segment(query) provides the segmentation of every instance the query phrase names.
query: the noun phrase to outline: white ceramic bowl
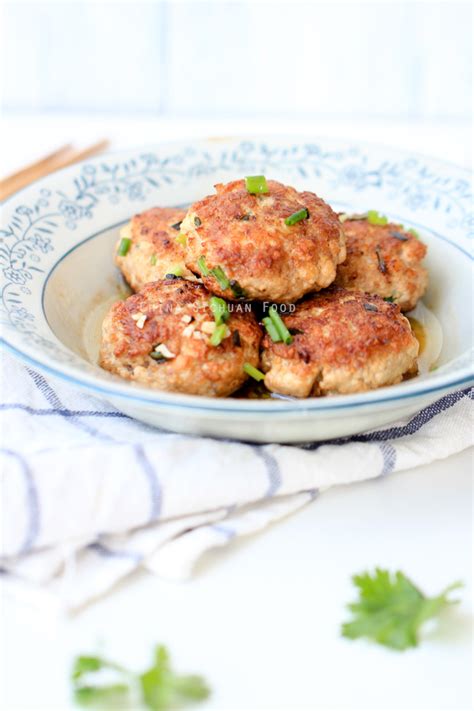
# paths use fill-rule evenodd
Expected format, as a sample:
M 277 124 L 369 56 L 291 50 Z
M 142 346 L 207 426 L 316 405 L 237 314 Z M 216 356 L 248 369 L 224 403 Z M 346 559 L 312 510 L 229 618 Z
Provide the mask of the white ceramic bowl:
M 473 383 L 472 352 L 472 285 L 470 243 L 474 230 L 469 172 L 425 157 L 364 144 L 318 138 L 270 138 L 206 140 L 160 145 L 141 150 L 107 154 L 48 176 L 3 203 L 0 238 L 3 338 L 8 350 L 33 366 L 100 395 L 131 417 L 175 431 L 255 441 L 276 442 L 312 441 L 348 435 L 382 425 L 413 413 L 446 393 Z M 185 205 L 213 191 L 213 185 L 250 174 L 263 174 L 296 187 L 315 191 L 336 209 L 358 212 L 373 208 L 418 231 L 429 248 L 427 262 L 431 282 L 424 301 L 441 323 L 444 339 L 437 369 L 401 384 L 362 394 L 300 400 L 264 400 L 212 399 L 156 391 L 126 382 L 100 369 L 95 362 L 101 316 L 124 287 L 111 257 L 120 226 L 134 214 L 155 205 L 170 206 Z

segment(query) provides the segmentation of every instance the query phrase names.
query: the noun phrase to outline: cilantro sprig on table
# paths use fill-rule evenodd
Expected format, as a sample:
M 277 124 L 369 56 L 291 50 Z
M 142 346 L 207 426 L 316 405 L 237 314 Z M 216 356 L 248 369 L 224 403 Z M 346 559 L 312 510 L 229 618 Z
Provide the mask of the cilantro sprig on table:
M 425 621 L 438 615 L 443 609 L 460 601 L 448 599 L 449 592 L 463 585 L 459 582 L 452 584 L 435 597 L 429 598 L 420 591 L 409 578 L 399 571 L 392 573 L 387 570 L 376 568 L 373 574 L 366 572 L 356 575 L 352 579 L 359 592 L 359 600 L 347 606 L 353 614 L 353 619 L 343 624 L 341 631 L 343 636 L 352 639 L 365 637 L 391 649 L 400 651 L 419 645 L 419 629 Z
M 164 711 L 207 699 L 210 694 L 210 690 L 202 676 L 176 674 L 172 669 L 168 652 L 164 646 L 159 645 L 155 648 L 152 666 L 140 674 L 134 673 L 110 660 L 97 656 L 78 656 L 74 663 L 71 677 L 76 703 L 82 706 L 117 709 L 136 708 L 139 699 L 143 707 L 155 711 Z M 104 675 L 112 676 L 114 680 L 107 682 L 101 681 Z

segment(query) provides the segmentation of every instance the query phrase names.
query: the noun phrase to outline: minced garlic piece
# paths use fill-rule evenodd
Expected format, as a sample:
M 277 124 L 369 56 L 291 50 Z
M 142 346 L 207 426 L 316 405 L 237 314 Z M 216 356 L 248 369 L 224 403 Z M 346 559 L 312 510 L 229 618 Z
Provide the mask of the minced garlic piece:
M 143 313 L 139 312 L 138 313 L 132 314 L 131 318 L 135 321 L 138 328 L 142 329 L 147 318 L 147 315 Z
M 168 359 L 175 358 L 176 354 L 172 353 L 167 347 L 165 344 L 159 344 L 154 348 L 154 352 L 159 353 Z
M 186 337 L 188 337 L 192 336 L 195 329 L 194 325 L 192 324 L 190 324 L 184 328 L 182 332 L 182 335 Z
M 215 326 L 215 322 L 211 321 L 205 321 L 201 326 L 201 330 L 205 333 L 210 335 L 214 332 Z

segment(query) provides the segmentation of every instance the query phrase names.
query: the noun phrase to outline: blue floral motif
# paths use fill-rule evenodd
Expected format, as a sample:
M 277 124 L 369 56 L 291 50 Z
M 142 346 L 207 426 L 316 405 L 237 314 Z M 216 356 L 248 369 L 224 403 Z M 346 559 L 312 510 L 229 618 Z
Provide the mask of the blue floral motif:
M 305 142 L 295 145 L 270 145 L 264 142 L 245 140 L 233 146 L 226 145 L 220 150 L 191 146 L 185 147 L 168 156 L 147 152 L 126 160 L 113 157 L 80 166 L 65 192 L 41 188 L 35 202 L 16 205 L 9 222 L 0 229 L 0 273 L 2 277 L 1 305 L 5 322 L 28 334 L 31 342 L 49 350 L 63 360 L 75 360 L 72 355 L 63 350 L 59 354 L 57 345 L 39 334 L 34 317 L 21 300 L 32 292 L 27 285 L 42 277 L 41 258 L 56 249 L 56 237 L 63 229 L 74 230 L 83 221 L 92 218 L 97 207 L 103 201 L 118 205 L 121 201 L 141 202 L 164 186 L 176 183 L 190 183 L 198 177 L 226 173 L 236 178 L 246 174 L 276 173 L 282 169 L 309 182 L 322 177 L 335 189 L 346 186 L 357 195 L 370 190 L 370 205 L 361 200 L 361 208 L 378 207 L 374 200 L 374 190 L 383 191 L 385 198 L 396 199 L 412 212 L 430 209 L 436 211 L 447 227 L 461 228 L 467 236 L 474 237 L 474 218 L 469 180 L 449 176 L 447 171 L 433 169 L 430 161 L 417 157 L 378 161 L 362 148 L 354 145 L 328 150 L 318 143 Z
M 83 216 L 83 208 L 77 203 L 71 200 L 62 199 L 59 204 L 58 207 L 59 212 L 66 218 L 68 222 L 75 222 Z
M 13 268 L 5 269 L 3 271 L 4 276 L 13 283 L 18 284 L 24 284 L 28 279 L 32 279 L 32 275 L 26 270 L 21 268 Z

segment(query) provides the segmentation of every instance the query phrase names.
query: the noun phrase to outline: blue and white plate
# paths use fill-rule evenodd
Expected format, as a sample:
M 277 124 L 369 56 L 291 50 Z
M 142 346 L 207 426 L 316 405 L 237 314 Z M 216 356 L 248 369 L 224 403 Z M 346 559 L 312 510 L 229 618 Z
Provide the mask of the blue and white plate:
M 159 145 L 140 150 L 108 154 L 50 175 L 13 196 L 3 205 L 0 238 L 0 258 L 3 336 L 7 349 L 32 366 L 99 395 L 133 417 L 171 430 L 256 441 L 293 442 L 332 438 L 383 425 L 414 412 L 448 392 L 465 387 L 473 381 L 472 354 L 471 242 L 474 232 L 474 221 L 469 172 L 458 167 L 421 156 L 369 145 L 338 140 L 283 137 L 273 138 L 207 140 Z M 423 302 L 440 323 L 443 336 L 437 368 L 397 385 L 362 394 L 298 400 L 211 399 L 156 391 L 126 382 L 98 368 L 96 361 L 101 317 L 123 288 L 111 255 L 120 228 L 132 215 L 155 205 L 170 206 L 185 205 L 213 191 L 213 184 L 257 173 L 317 193 L 338 210 L 358 212 L 374 208 L 408 227 L 417 229 L 427 244 L 430 285 Z

